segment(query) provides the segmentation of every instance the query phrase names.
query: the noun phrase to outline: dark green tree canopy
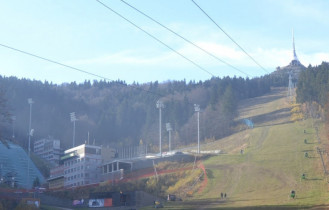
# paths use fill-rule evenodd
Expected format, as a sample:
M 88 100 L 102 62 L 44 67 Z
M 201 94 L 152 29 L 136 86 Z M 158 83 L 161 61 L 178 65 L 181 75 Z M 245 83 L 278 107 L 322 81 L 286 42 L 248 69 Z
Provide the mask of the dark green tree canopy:
M 158 128 L 159 112 L 156 106 L 156 101 L 160 99 L 164 102 L 165 106 L 163 110 L 163 131 L 165 131 L 165 123 L 170 122 L 174 129 L 176 144 L 188 144 L 195 141 L 195 115 L 193 104 L 199 104 L 204 113 L 201 114 L 202 124 L 201 123 L 202 134 L 201 139 L 212 137 L 218 138 L 229 134 L 236 114 L 238 101 L 262 95 L 270 91 L 269 77 L 264 77 L 248 79 L 237 77 L 232 78 L 228 77 L 220 78 L 214 77 L 204 82 L 186 81 L 151 82 L 146 84 L 135 83 L 128 85 L 123 81 L 108 82 L 104 81 L 86 81 L 80 84 L 74 83 L 58 85 L 47 82 L 34 81 L 12 77 L 0 77 L 0 83 L 5 88 L 8 105 L 17 119 L 15 123 L 16 140 L 26 147 L 29 116 L 29 106 L 26 98 L 33 98 L 34 102 L 32 109 L 32 127 L 35 131 L 33 140 L 50 136 L 61 140 L 62 147 L 66 148 L 72 145 L 73 126 L 68 113 L 75 112 L 78 119 L 76 123 L 76 140 L 77 144 L 83 143 L 87 140 L 89 131 L 90 142 L 94 142 L 98 145 L 129 146 L 138 145 L 141 139 L 147 144 L 158 145 Z M 10 127 L 7 131 L 7 137 L 10 137 L 11 130 Z M 7 112 L 2 112 L 0 117 L 5 118 Z M 167 132 L 163 132 L 163 137 L 167 138 Z M 4 104 L 0 101 L 1 110 Z

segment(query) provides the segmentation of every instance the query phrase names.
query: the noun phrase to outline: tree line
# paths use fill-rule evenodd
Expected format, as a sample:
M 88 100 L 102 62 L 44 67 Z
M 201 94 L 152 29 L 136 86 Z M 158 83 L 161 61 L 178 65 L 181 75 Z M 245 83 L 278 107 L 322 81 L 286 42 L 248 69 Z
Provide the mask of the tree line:
M 50 137 L 61 140 L 62 148 L 69 148 L 72 144 L 73 125 L 70 121 L 69 113 L 75 112 L 78 119 L 76 123 L 76 144 L 81 144 L 89 140 L 89 144 L 106 145 L 117 147 L 122 146 L 133 146 L 141 143 L 150 145 L 155 150 L 158 144 L 159 127 L 159 111 L 156 107 L 157 100 L 161 100 L 166 107 L 162 110 L 163 139 L 168 139 L 168 134 L 165 130 L 165 123 L 170 122 L 173 128 L 173 147 L 193 143 L 197 140 L 196 117 L 193 104 L 199 104 L 201 109 L 200 120 L 201 139 L 212 138 L 219 138 L 231 134 L 235 123 L 234 119 L 237 113 L 237 105 L 240 100 L 259 96 L 269 92 L 273 78 L 268 76 L 254 78 L 228 77 L 221 78 L 215 77 L 205 81 L 183 81 L 152 82 L 143 84 L 135 83 L 129 85 L 120 80 L 112 82 L 102 81 L 86 81 L 79 84 L 75 82 L 58 85 L 51 83 L 13 77 L 0 77 L 0 85 L 3 92 L 0 102 L 0 118 L 4 109 L 17 118 L 14 122 L 10 120 L 0 126 L 3 137 L 15 141 L 23 146 L 27 146 L 29 115 L 29 105 L 26 100 L 31 97 L 35 102 L 32 107 L 32 127 L 35 131 L 33 140 Z M 3 101 L 7 108 L 3 107 L 1 101 Z M 15 139 L 11 138 L 15 131 Z M 1 122 L 6 122 L 1 118 Z
M 321 65 L 312 67 L 311 65 L 304 71 L 302 71 L 300 75 L 298 80 L 296 94 L 297 92 L 297 101 L 300 103 L 312 102 L 316 102 L 322 106 L 323 108 L 328 101 L 329 83 L 329 63 L 324 61 Z

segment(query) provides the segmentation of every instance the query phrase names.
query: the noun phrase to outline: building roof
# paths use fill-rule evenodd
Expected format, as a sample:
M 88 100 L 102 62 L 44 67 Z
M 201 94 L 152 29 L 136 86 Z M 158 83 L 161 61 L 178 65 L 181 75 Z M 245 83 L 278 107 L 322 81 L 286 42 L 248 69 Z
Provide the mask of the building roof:
M 87 147 L 90 148 L 101 149 L 101 147 L 99 146 L 84 144 L 78 146 L 65 150 L 64 152 L 65 154 L 78 150 L 78 149 Z

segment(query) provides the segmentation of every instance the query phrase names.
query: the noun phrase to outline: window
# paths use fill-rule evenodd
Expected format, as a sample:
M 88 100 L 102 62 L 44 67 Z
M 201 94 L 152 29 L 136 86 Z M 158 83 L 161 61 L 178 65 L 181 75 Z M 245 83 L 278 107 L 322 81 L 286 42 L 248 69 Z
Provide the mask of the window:
M 87 154 L 98 154 L 98 153 L 97 149 L 93 148 L 89 148 L 87 147 L 85 151 Z

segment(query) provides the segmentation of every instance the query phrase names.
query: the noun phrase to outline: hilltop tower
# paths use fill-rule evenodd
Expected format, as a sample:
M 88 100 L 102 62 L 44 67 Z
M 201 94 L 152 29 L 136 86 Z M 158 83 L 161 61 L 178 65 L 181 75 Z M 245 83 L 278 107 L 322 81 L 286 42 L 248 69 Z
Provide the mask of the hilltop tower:
M 301 63 L 298 58 L 297 55 L 295 47 L 294 31 L 292 29 L 292 54 L 293 56 L 291 61 L 289 64 L 289 65 L 282 67 L 277 67 L 277 70 L 273 73 L 280 75 L 285 74 L 288 79 L 288 75 L 291 75 L 293 84 L 294 82 L 295 84 L 297 80 L 300 72 L 306 69 L 306 67 L 302 64 Z

